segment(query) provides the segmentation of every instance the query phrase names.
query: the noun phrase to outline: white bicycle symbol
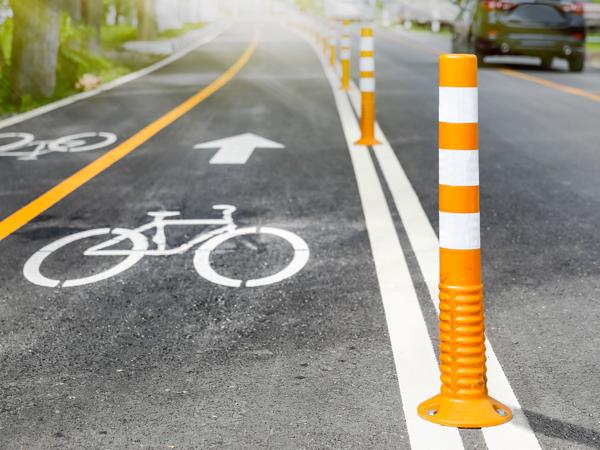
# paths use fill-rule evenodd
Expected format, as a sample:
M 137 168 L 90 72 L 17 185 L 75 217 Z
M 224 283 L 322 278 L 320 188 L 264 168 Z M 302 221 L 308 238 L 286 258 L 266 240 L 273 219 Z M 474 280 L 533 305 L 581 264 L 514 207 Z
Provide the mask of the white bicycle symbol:
M 67 136 L 53 140 L 36 140 L 33 134 L 21 132 L 16 132 L 12 133 L 0 133 L 0 157 L 15 157 L 21 160 L 36 160 L 41 156 L 55 152 L 63 153 L 74 152 L 82 152 L 96 150 L 111 145 L 117 141 L 117 136 L 112 133 L 102 132 L 87 132 Z
M 62 238 L 42 248 L 28 259 L 23 270 L 24 276 L 31 282 L 42 287 L 72 287 L 90 284 L 111 278 L 129 269 L 146 256 L 167 256 L 183 254 L 200 243 L 194 254 L 194 266 L 199 275 L 211 282 L 230 287 L 255 287 L 269 285 L 293 276 L 303 268 L 309 259 L 309 250 L 305 241 L 291 232 L 271 227 L 258 227 L 238 228 L 231 216 L 237 207 L 229 205 L 215 205 L 212 209 L 222 211 L 223 219 L 167 219 L 181 214 L 177 212 L 165 211 L 148 213 L 154 220 L 135 229 L 117 228 L 101 228 L 79 232 Z M 270 276 L 245 281 L 222 276 L 211 267 L 210 260 L 211 252 L 226 241 L 236 237 L 250 234 L 264 234 L 278 237 L 288 242 L 295 251 L 292 260 L 284 269 Z M 121 261 L 108 269 L 90 276 L 82 278 L 58 280 L 49 278 L 43 275 L 41 269 L 44 262 L 56 251 L 74 242 L 104 235 L 115 235 L 111 239 L 91 247 L 82 253 L 86 256 L 113 256 L 126 257 Z M 219 226 L 219 228 L 197 235 L 187 242 L 175 248 L 168 248 L 165 228 L 179 226 Z M 143 233 L 152 230 L 156 230 L 152 239 L 157 248 L 150 250 L 148 238 Z M 122 249 L 109 248 L 129 240 L 132 248 Z

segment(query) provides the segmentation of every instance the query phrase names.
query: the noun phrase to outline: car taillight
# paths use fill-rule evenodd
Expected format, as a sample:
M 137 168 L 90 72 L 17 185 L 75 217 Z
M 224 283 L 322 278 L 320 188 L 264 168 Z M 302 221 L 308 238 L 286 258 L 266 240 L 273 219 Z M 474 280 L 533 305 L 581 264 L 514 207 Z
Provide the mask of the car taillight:
M 560 8 L 563 12 L 568 13 L 579 15 L 583 15 L 584 13 L 584 7 L 583 3 L 575 2 L 571 2 L 567 3 L 561 3 Z
M 584 33 L 579 32 L 576 32 L 572 33 L 572 38 L 578 41 L 583 41 L 584 39 Z
M 502 0 L 486 0 L 483 4 L 484 8 L 489 11 L 508 11 L 514 9 L 517 5 L 511 2 Z

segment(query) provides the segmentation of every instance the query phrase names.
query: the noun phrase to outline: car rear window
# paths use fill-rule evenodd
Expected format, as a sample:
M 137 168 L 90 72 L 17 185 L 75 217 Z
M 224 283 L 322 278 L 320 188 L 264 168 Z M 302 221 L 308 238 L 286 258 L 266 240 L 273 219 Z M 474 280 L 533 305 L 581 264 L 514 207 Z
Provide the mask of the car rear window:
M 545 0 L 535 2 L 531 0 L 510 0 L 510 3 L 517 4 L 518 6 L 506 12 L 505 20 L 511 23 L 526 24 L 540 24 L 552 26 L 564 24 L 568 19 L 556 6 L 567 2 L 562 1 Z

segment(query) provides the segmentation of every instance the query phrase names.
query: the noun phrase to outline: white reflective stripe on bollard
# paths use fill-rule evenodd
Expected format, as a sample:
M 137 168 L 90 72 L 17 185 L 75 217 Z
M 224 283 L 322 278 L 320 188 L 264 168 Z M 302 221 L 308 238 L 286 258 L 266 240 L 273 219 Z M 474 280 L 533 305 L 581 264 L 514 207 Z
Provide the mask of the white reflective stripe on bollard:
M 439 122 L 454 123 L 478 123 L 478 88 L 473 88 L 439 87 Z
M 375 61 L 373 57 L 362 57 L 361 56 L 359 65 L 360 71 L 361 72 L 374 72 L 375 70 Z
M 479 150 L 449 150 L 439 149 L 439 184 L 451 186 L 479 186 Z
M 374 38 L 372 37 L 361 37 L 359 47 L 360 51 L 374 51 Z
M 480 249 L 480 213 L 450 213 L 439 211 L 440 247 L 445 249 L 460 250 L 473 250 Z

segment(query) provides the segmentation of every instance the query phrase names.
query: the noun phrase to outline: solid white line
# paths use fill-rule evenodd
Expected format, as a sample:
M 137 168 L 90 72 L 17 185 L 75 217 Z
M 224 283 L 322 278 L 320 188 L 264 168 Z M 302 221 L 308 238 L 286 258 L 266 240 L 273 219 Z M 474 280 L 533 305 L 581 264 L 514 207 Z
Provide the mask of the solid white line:
M 323 59 L 318 50 L 314 47 L 332 88 L 354 169 L 364 214 L 386 317 L 411 448 L 415 450 L 463 450 L 464 446 L 457 429 L 437 426 L 418 417 L 417 405 L 432 395 L 431 386 L 439 386 L 439 374 L 434 352 L 406 261 L 402 250 L 379 178 L 367 148 L 352 144 L 361 135 L 358 123 L 348 99 L 344 93 L 337 89 L 338 77 Z
M 439 122 L 454 123 L 478 123 L 478 88 L 439 87 Z
M 374 148 L 379 164 L 391 193 L 412 247 L 429 292 L 431 299 L 439 313 L 438 299 L 439 293 L 438 285 L 439 275 L 439 245 L 437 236 L 422 206 L 416 193 L 393 150 L 378 123 L 376 123 L 376 135 L 381 144 Z M 489 393 L 511 408 L 513 412 L 513 418 L 509 423 L 502 426 L 482 429 L 488 449 L 493 450 L 517 449 L 522 450 L 542 450 L 537 439 L 501 366 L 489 341 L 486 344 L 488 384 Z M 349 96 L 356 111 L 360 111 L 360 93 L 352 81 L 350 88 Z
M 0 121 L 0 129 L 12 126 L 61 108 L 110 90 L 145 76 L 166 66 L 179 59 L 191 51 L 216 39 L 227 28 L 222 23 L 214 26 L 215 30 L 211 31 L 201 40 L 188 46 L 168 57 L 156 63 L 138 71 L 123 76 L 103 85 L 96 89 L 90 91 L 79 93 L 21 114 L 16 115 Z

